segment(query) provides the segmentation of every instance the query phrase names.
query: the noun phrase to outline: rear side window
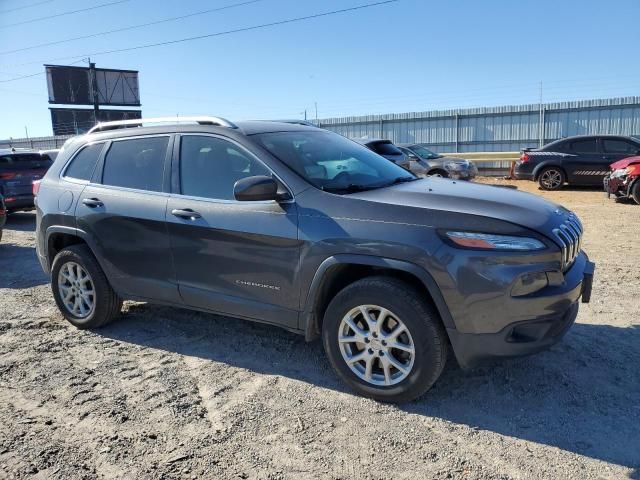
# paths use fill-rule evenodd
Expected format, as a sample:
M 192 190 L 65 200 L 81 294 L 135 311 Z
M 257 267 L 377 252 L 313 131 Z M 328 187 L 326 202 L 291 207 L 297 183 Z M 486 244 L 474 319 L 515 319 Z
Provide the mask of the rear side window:
M 122 140 L 113 142 L 107 153 L 104 163 L 104 167 L 102 183 L 108 185 L 150 191 L 162 191 L 165 159 L 169 136 Z
M 402 155 L 402 151 L 390 142 L 377 142 L 379 143 L 370 144 L 370 148 L 375 152 L 381 155 Z
M 99 157 L 104 145 L 103 143 L 99 143 L 86 146 L 74 157 L 65 172 L 65 177 L 83 180 L 90 180 L 92 176 Z
M 623 140 L 611 139 L 603 139 L 603 147 L 605 153 L 620 154 L 627 154 L 632 155 L 637 153 L 640 149 L 640 145 L 636 145 L 629 142 Z
M 598 153 L 597 143 L 596 139 L 587 139 L 583 140 L 573 141 L 571 144 L 570 151 L 573 153 Z

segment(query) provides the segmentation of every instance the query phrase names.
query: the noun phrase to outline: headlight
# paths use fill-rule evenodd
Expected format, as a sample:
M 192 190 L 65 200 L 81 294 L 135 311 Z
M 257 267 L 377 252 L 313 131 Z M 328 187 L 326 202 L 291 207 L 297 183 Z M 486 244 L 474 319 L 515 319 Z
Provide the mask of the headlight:
M 446 232 L 446 236 L 454 243 L 460 247 L 497 250 L 508 250 L 525 251 L 540 250 L 546 248 L 545 244 L 538 240 L 533 238 L 482 233 L 466 232 L 452 231 L 454 232 Z
M 449 161 L 451 162 L 448 162 L 444 163 L 444 168 L 449 171 L 461 171 L 463 168 L 463 166 L 455 162 Z
M 614 171 L 610 174 L 611 178 L 617 178 L 626 176 L 630 170 L 630 168 L 628 167 L 624 169 L 619 169 Z

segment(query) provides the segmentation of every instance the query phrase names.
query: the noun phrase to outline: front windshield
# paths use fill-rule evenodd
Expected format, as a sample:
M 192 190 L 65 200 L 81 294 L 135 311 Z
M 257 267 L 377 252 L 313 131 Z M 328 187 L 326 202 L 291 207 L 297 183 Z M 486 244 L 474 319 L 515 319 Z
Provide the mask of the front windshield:
M 317 131 L 295 131 L 259 134 L 254 136 L 263 147 L 311 184 L 320 189 L 336 193 L 346 193 L 377 188 L 417 179 L 413 174 L 357 143 L 331 132 L 318 129 Z
M 411 147 L 411 150 L 415 153 L 420 157 L 424 159 L 429 159 L 438 158 L 441 156 L 437 154 L 422 146 L 417 145 Z

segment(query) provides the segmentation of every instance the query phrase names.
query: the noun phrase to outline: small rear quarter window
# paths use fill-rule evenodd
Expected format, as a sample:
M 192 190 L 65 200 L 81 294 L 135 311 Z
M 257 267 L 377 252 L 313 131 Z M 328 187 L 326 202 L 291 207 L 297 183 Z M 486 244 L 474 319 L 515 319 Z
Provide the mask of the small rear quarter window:
M 76 154 L 67 168 L 64 175 L 66 177 L 83 180 L 90 180 L 92 176 L 104 145 L 103 142 L 86 146 L 80 152 Z

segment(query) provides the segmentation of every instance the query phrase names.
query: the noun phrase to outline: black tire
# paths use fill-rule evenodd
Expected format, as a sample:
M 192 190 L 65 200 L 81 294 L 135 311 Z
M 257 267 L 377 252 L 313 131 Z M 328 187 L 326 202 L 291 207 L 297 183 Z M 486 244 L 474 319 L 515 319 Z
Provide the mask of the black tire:
M 101 268 L 92 253 L 86 245 L 72 245 L 61 250 L 56 256 L 52 264 L 51 285 L 53 296 L 60 311 L 67 320 L 79 329 L 89 329 L 98 328 L 107 324 L 119 315 L 122 307 L 122 301 L 113 290 Z M 93 284 L 94 298 L 94 307 L 90 314 L 84 317 L 77 316 L 66 307 L 61 296 L 58 280 L 61 268 L 70 262 L 80 265 L 89 275 Z
M 370 277 L 355 282 L 342 290 L 331 301 L 324 316 L 322 331 L 323 343 L 331 364 L 340 378 L 353 389 L 364 396 L 386 402 L 406 402 L 419 397 L 432 387 L 441 374 L 447 359 L 449 343 L 439 316 L 433 307 L 423 299 L 424 295 L 405 282 L 387 277 Z M 387 309 L 400 319 L 409 331 L 415 348 L 415 356 L 411 370 L 404 379 L 393 385 L 373 385 L 353 372 L 343 357 L 338 340 L 340 326 L 346 314 L 360 305 L 375 305 Z
M 561 168 L 557 167 L 544 167 L 540 172 L 538 176 L 538 182 L 541 189 L 549 191 L 553 191 L 561 189 L 564 185 L 566 181 L 566 174 Z
M 634 184 L 631 188 L 630 195 L 636 203 L 636 204 L 640 205 L 640 179 L 639 179 L 634 182 Z
M 428 173 L 427 176 L 439 177 L 443 178 L 447 178 L 449 177 L 448 173 L 444 170 L 436 169 L 437 170 L 433 170 Z

